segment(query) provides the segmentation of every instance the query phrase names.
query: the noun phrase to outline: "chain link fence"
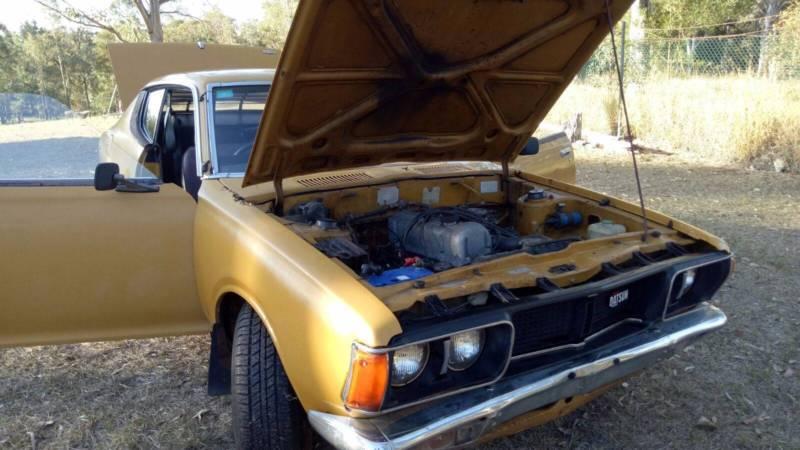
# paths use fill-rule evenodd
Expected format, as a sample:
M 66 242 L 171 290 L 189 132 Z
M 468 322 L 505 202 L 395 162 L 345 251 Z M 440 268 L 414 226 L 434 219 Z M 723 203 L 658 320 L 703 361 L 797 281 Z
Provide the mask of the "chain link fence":
M 688 38 L 670 38 L 650 37 L 642 39 L 618 41 L 618 50 L 621 56 L 624 52 L 624 74 L 627 81 L 645 80 L 649 78 L 677 78 L 743 76 L 763 77 L 771 79 L 800 79 L 800 65 L 795 58 L 786 57 L 787 51 L 782 47 L 778 35 L 765 36 L 761 33 L 746 33 L 735 35 L 698 37 Z M 608 40 L 599 49 L 578 75 L 580 79 L 586 79 L 613 74 L 615 69 L 612 48 Z
M 765 34 L 758 32 L 687 38 L 663 37 L 656 33 L 646 34 L 644 38 L 622 40 L 619 28 L 617 38 L 618 53 L 623 63 L 623 76 L 633 135 L 644 146 L 672 152 L 696 155 L 704 160 L 738 161 L 773 170 L 800 170 L 800 36 L 792 34 Z M 621 136 L 625 133 L 616 68 L 610 39 L 607 39 L 580 71 L 575 81 L 564 93 L 546 119 L 548 123 L 586 131 L 588 136 L 607 134 Z

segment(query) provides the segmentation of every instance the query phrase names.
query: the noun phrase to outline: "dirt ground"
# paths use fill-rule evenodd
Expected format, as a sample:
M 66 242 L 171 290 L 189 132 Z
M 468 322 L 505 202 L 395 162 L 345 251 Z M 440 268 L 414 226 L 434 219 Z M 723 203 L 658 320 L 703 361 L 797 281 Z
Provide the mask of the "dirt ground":
M 115 115 L 83 119 L 71 119 L 0 126 L 0 179 L 17 178 L 92 178 L 98 161 L 98 136 L 112 125 L 116 119 Z
M 800 175 L 748 171 L 734 167 L 706 166 L 704 162 L 670 155 L 641 155 L 641 173 L 648 206 L 699 226 L 725 238 L 738 256 L 735 273 L 714 300 L 730 315 L 727 327 L 616 388 L 583 409 L 546 426 L 485 445 L 483 449 L 554 448 L 602 449 L 631 448 L 800 448 L 800 307 Z M 0 448 L 68 449 L 75 448 L 232 448 L 229 400 L 205 395 L 208 339 L 204 336 L 0 350 Z M 580 185 L 632 200 L 635 192 L 629 156 L 625 152 L 586 148 L 577 150 Z

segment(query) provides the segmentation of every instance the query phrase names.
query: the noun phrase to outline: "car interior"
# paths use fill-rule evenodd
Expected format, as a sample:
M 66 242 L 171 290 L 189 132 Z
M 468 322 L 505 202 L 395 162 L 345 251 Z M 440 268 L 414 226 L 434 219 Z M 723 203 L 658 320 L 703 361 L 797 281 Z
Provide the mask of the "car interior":
M 157 164 L 160 169 L 161 178 L 164 183 L 173 183 L 183 187 L 196 201 L 201 182 L 196 170 L 194 103 L 191 90 L 179 87 L 168 87 L 149 90 L 140 115 L 140 127 L 145 137 L 158 150 L 145 155 L 146 162 Z M 217 156 L 215 173 L 238 174 L 245 171 L 259 125 L 270 85 L 256 84 L 252 85 L 223 86 L 214 88 L 213 139 Z
M 164 183 L 173 183 L 181 186 L 196 199 L 200 184 L 200 180 L 196 170 L 194 109 L 193 97 L 190 90 L 176 87 L 165 88 L 156 132 L 152 142 L 159 150 L 157 158 L 160 165 L 161 178 Z M 147 134 L 148 111 L 151 109 L 150 102 L 158 102 L 160 95 L 155 95 L 158 90 L 149 92 L 143 116 L 143 128 Z

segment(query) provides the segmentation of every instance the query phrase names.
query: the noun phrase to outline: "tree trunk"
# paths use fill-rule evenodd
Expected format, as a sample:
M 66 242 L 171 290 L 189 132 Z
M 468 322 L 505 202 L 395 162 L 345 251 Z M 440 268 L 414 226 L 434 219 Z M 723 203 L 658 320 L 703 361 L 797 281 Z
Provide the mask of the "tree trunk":
M 57 60 L 65 98 L 65 105 L 71 109 L 72 109 L 71 96 L 71 92 L 69 80 L 67 75 L 65 72 L 64 66 L 61 54 L 61 48 L 59 45 L 57 48 Z
M 146 26 L 151 43 L 159 43 L 163 42 L 163 29 L 160 14 L 160 5 L 170 0 L 132 0 L 139 11 Z M 148 7 L 144 6 L 146 1 L 148 3 Z
M 763 18 L 763 34 L 761 39 L 757 72 L 759 75 L 766 76 L 768 75 L 768 64 L 767 64 L 769 56 L 769 42 L 773 21 L 773 16 L 768 16 Z M 768 13 L 772 12 L 770 9 Z
M 89 90 L 89 84 L 86 75 L 81 75 L 83 87 L 85 102 L 85 110 L 91 110 L 92 108 L 90 95 Z

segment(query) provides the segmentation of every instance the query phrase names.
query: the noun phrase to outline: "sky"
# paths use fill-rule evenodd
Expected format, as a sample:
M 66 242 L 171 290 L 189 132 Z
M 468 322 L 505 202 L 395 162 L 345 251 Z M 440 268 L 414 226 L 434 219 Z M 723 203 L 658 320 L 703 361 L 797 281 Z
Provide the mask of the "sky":
M 0 0 L 0 3 L 7 3 L 0 18 L 0 22 L 13 31 L 17 31 L 23 22 L 35 20 L 41 26 L 51 26 L 53 22 L 46 10 L 32 0 Z M 262 8 L 262 0 L 191 0 L 183 5 L 193 4 L 192 14 L 198 16 L 211 9 L 215 6 L 219 7 L 225 14 L 240 22 L 261 16 Z M 111 0 L 69 0 L 75 7 L 89 10 L 102 8 L 111 4 Z

